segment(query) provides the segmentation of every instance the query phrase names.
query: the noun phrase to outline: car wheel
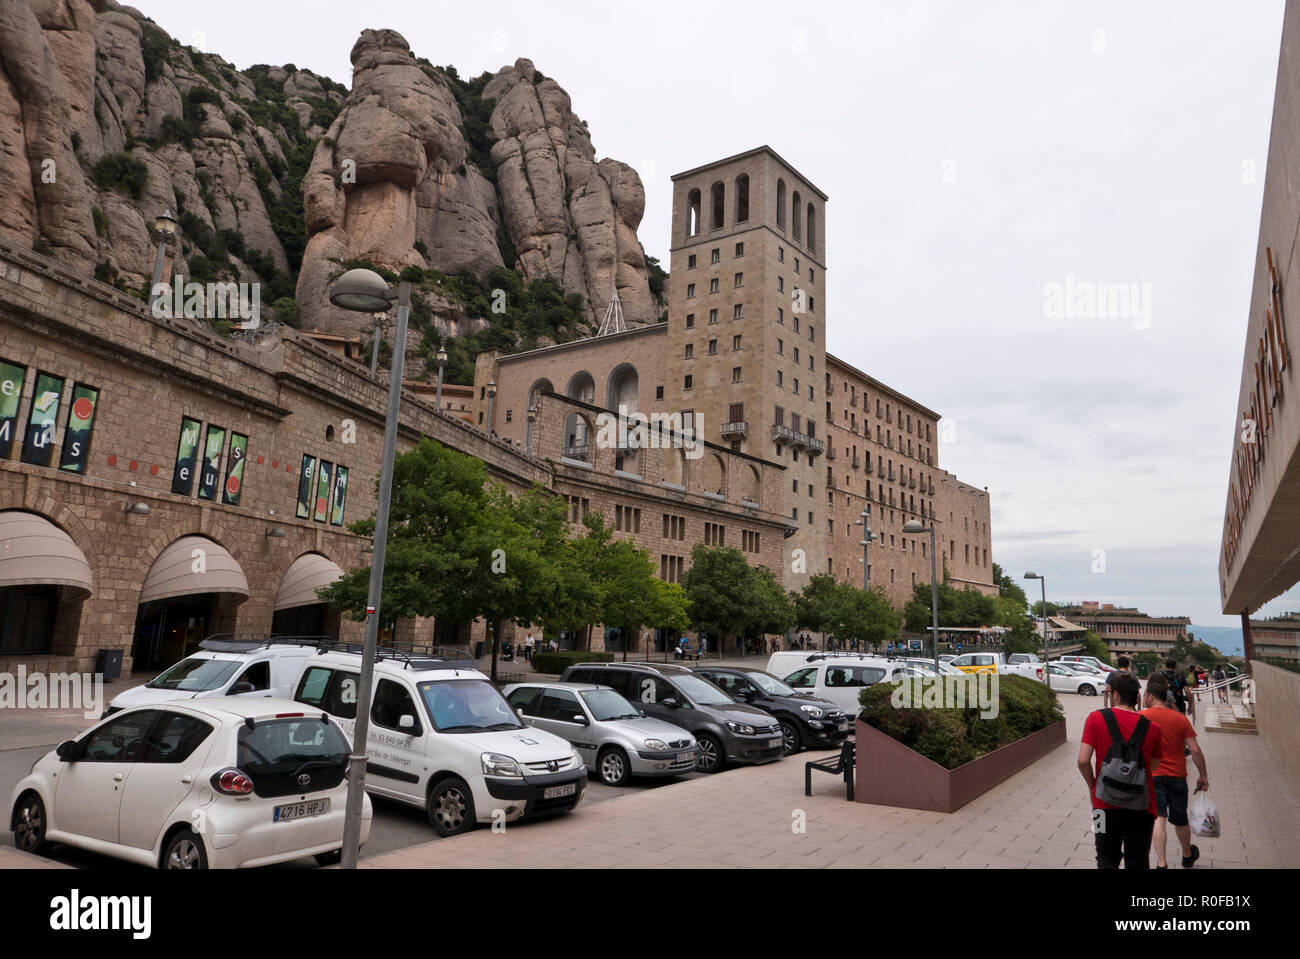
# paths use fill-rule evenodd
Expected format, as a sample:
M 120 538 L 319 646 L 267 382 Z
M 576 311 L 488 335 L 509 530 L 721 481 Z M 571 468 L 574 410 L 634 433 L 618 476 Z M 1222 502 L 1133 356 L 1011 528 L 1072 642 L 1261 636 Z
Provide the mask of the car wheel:
M 630 777 L 630 767 L 627 755 L 619 747 L 608 747 L 599 754 L 597 761 L 597 767 L 601 781 L 607 785 L 617 787 L 625 785 Z
M 328 852 L 314 855 L 315 860 L 319 866 L 326 867 L 341 864 L 342 854 L 342 850 L 339 849 Z
M 709 773 L 715 773 L 721 771 L 725 763 L 725 755 L 721 742 L 712 735 L 702 734 L 697 737 L 699 752 L 697 763 L 697 768 L 700 772 Z
M 1085 683 L 1078 688 L 1079 694 L 1088 696 L 1092 696 L 1096 695 L 1096 690 L 1094 686 Z
M 448 837 L 469 831 L 477 825 L 472 794 L 467 784 L 457 777 L 448 777 L 437 782 L 429 792 L 428 813 L 431 824 L 440 837 Z
M 164 850 L 162 860 L 164 869 L 208 869 L 206 853 L 200 838 L 192 829 L 183 829 L 174 834 L 168 842 Z
M 783 747 L 783 755 L 788 756 L 800 752 L 803 747 L 801 734 L 795 722 L 790 719 L 781 719 L 780 727 L 784 742 Z
M 15 810 L 13 822 L 14 839 L 15 847 L 22 851 L 33 854 L 40 854 L 48 850 L 50 845 L 45 839 L 47 820 L 43 803 L 39 795 L 30 791 L 21 798 Z

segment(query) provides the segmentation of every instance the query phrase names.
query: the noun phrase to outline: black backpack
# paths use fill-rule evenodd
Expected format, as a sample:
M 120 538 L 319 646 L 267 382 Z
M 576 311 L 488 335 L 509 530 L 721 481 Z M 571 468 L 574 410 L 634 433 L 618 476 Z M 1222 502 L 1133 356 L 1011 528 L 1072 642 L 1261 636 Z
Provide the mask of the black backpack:
M 1121 809 L 1144 810 L 1149 808 L 1149 778 L 1142 755 L 1142 745 L 1151 723 L 1145 716 L 1139 716 L 1132 736 L 1125 742 L 1112 709 L 1101 709 L 1101 713 L 1112 740 L 1102 764 L 1095 790 L 1096 798 L 1107 804 Z
M 1186 713 L 1186 698 L 1185 689 L 1186 683 L 1176 670 L 1165 669 L 1163 674 L 1169 679 L 1169 694 L 1174 701 L 1169 704 L 1181 713 Z

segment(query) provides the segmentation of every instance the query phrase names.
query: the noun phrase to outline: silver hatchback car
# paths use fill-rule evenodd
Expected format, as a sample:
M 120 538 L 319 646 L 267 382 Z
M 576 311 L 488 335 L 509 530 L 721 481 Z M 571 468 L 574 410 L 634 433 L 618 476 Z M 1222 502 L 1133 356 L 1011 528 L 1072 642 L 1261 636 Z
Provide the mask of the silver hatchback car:
M 564 738 L 574 746 L 588 768 L 597 772 L 602 782 L 615 787 L 626 784 L 631 776 L 671 776 L 694 771 L 697 760 L 697 742 L 689 731 L 669 723 L 648 717 L 620 694 L 606 686 L 573 683 L 536 682 L 509 685 L 502 691 L 507 700 L 527 724 Z

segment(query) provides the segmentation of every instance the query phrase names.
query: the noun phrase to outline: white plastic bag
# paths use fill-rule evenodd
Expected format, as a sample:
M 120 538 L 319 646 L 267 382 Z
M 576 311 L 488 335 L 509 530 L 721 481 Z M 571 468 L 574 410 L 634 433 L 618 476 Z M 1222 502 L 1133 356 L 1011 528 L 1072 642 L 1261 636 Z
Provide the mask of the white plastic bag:
M 1189 806 L 1189 821 L 1192 831 L 1195 835 L 1213 838 L 1219 837 L 1221 833 L 1221 823 L 1215 806 L 1207 791 L 1199 791 L 1194 794 Z

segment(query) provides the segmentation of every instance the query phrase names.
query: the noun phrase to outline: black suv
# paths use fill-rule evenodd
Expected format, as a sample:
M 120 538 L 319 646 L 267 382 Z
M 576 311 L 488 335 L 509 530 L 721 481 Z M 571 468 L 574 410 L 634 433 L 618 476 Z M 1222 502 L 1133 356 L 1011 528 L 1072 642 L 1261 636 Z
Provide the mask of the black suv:
M 741 703 L 702 676 L 684 667 L 666 664 L 640 663 L 582 663 L 569 666 L 559 679 L 566 683 L 591 683 L 610 687 L 653 717 L 687 729 L 695 736 L 699 746 L 697 767 L 701 772 L 712 773 L 721 770 L 728 762 L 761 763 L 780 759 L 784 753 L 784 742 L 779 725 L 763 710 Z
M 778 719 L 784 741 L 784 755 L 797 753 L 806 746 L 813 748 L 829 748 L 837 746 L 848 736 L 850 723 L 842 709 L 833 702 L 800 693 L 775 676 L 757 667 L 700 666 L 694 670 L 741 702 L 760 708 Z

